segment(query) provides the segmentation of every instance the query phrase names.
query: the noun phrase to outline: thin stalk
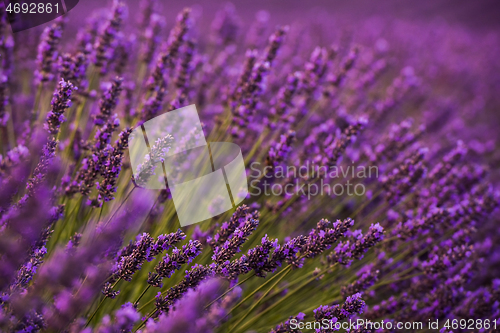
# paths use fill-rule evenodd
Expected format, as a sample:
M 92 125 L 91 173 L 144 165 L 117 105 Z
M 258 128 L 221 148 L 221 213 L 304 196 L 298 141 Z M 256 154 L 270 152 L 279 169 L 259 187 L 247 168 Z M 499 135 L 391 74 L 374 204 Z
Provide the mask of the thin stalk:
M 33 109 L 31 116 L 30 123 L 30 129 L 33 129 L 34 123 L 35 125 L 35 120 L 40 116 L 39 114 L 37 115 L 38 108 L 40 107 L 41 99 L 43 88 L 43 84 L 41 83 L 39 83 L 37 87 L 34 104 Z
M 298 287 L 292 291 L 288 293 L 282 298 L 278 301 L 273 304 L 269 307 L 255 316 L 246 323 L 245 326 L 247 326 L 252 323 L 259 319 L 262 316 L 280 304 L 281 304 L 288 298 L 292 295 L 294 294 L 314 280 L 318 278 L 318 276 L 312 276 L 312 277 L 303 283 Z M 323 271 L 326 272 L 327 268 Z
M 99 309 L 100 309 L 107 297 L 105 295 L 101 300 L 95 311 L 92 314 L 87 321 L 85 325 L 86 328 L 90 323 L 97 313 Z
M 105 202 L 103 202 L 100 209 L 99 216 L 97 222 L 98 224 L 101 220 L 101 218 L 103 213 Z
M 264 293 L 252 306 L 236 324 L 231 327 L 231 329 L 227 332 L 229 333 L 233 332 L 248 315 L 254 310 L 267 295 L 290 271 L 291 269 L 290 267 L 286 269 L 284 274 Z
M 128 199 L 136 188 L 138 187 L 136 186 L 134 186 L 127 195 L 123 201 L 122 201 L 120 205 L 115 211 L 110 218 L 105 224 L 105 226 L 108 225 L 118 212 Z
M 263 284 L 261 285 L 237 304 L 229 311 L 227 315 L 229 315 L 231 313 L 241 305 L 252 297 L 259 291 L 273 280 L 277 278 L 277 277 L 281 275 L 286 271 L 291 269 L 291 265 L 288 265 L 281 271 L 273 276 L 267 281 Z
M 149 289 L 150 289 L 151 285 L 148 284 L 148 285 L 137 299 L 134 303 L 134 306 L 137 306 L 140 300 Z
M 107 296 L 104 296 L 100 302 L 96 309 L 92 314 L 86 323 L 85 327 L 87 327 L 90 323 L 91 321 L 95 316 L 103 304 L 104 302 L 107 298 Z M 119 278 L 113 285 L 111 288 L 113 289 L 121 280 L 121 278 Z
M 230 288 L 221 295 L 207 305 L 206 304 L 205 309 L 208 309 L 211 305 L 219 300 L 233 290 L 238 286 L 242 285 L 243 283 L 247 281 L 251 278 L 255 276 L 255 274 L 252 275 L 239 282 L 234 286 Z
M 157 313 L 158 309 L 156 309 L 151 313 L 146 317 L 146 318 L 134 331 L 134 333 L 136 332 L 145 325 L 147 321 Z

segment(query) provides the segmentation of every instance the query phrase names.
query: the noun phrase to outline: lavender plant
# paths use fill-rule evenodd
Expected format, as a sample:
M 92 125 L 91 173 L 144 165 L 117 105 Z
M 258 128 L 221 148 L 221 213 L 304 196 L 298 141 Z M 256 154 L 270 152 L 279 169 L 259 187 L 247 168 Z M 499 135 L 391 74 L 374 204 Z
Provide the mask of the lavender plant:
M 312 326 L 318 333 L 336 331 L 335 324 L 358 319 L 390 322 L 423 322 L 422 332 L 430 331 L 427 320 L 440 320 L 442 332 L 469 332 L 468 327 L 444 325 L 453 321 L 481 320 L 480 332 L 497 332 L 500 328 L 500 237 L 497 209 L 500 202 L 498 166 L 498 109 L 500 100 L 496 91 L 500 72 L 498 34 L 487 37 L 446 25 L 425 27 L 409 22 L 386 23 L 377 37 L 369 23 L 357 25 L 352 39 L 343 38 L 341 25 L 330 27 L 330 20 L 321 17 L 271 29 L 269 13 L 260 11 L 253 22 L 244 22 L 233 5 L 224 5 L 207 28 L 196 11 L 186 8 L 179 13 L 166 35 L 166 21 L 157 0 L 141 0 L 137 31 L 127 26 L 127 2 L 115 0 L 111 7 L 92 16 L 73 41 L 63 30 L 72 29 L 71 16 L 47 25 L 42 34 L 37 28 L 16 35 L 10 32 L 3 2 L 0 11 L 0 331 L 5 332 L 304 332 L 296 323 L 327 321 L 333 327 Z M 241 205 L 199 224 L 180 229 L 170 187 L 156 191 L 141 189 L 153 176 L 162 176 L 166 153 L 179 142 L 169 133 L 148 144 L 148 151 L 133 178 L 127 145 L 132 131 L 160 114 L 196 103 L 208 142 L 229 141 L 240 145 L 248 171 L 249 193 Z M 376 329 L 364 327 L 350 328 L 348 332 L 397 332 L 396 326 Z M 187 167 L 200 162 L 187 154 L 181 158 Z M 408 35 L 419 36 L 414 46 L 407 43 Z

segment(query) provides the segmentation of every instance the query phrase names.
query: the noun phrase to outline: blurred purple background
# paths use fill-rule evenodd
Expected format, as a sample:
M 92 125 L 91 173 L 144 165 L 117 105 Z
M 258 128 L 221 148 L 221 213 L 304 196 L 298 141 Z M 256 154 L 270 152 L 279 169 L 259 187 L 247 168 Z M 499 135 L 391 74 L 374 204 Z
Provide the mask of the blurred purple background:
M 352 18 L 353 22 L 375 16 L 390 20 L 394 19 L 415 20 L 424 23 L 435 20 L 444 20 L 452 24 L 456 23 L 475 30 L 500 29 L 500 1 L 496 0 L 426 0 L 420 1 L 398 0 L 261 0 L 238 0 L 233 2 L 239 14 L 247 24 L 258 10 L 266 10 L 272 13 L 271 19 L 275 22 L 281 24 L 290 23 L 294 20 L 308 14 L 314 14 L 319 12 L 334 15 L 347 15 Z M 214 13 L 227 1 L 215 0 L 180 0 L 169 1 L 161 1 L 163 6 L 162 11 L 164 15 L 172 20 L 181 9 L 187 6 L 200 6 L 203 11 L 201 22 L 205 23 L 213 18 Z M 80 3 L 71 15 L 74 23 L 82 23 L 92 10 L 108 6 L 111 1 L 93 0 L 80 0 Z M 132 15 L 138 7 L 139 0 L 127 0 Z

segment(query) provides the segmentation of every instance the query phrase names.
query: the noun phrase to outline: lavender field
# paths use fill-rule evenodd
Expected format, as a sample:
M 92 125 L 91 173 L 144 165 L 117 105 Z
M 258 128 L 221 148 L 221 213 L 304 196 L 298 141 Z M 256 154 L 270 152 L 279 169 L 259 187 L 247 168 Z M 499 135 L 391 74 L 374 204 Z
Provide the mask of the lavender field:
M 0 332 L 173 332 L 378 332 L 500 332 L 500 151 L 500 32 L 494 18 L 498 6 L 467 5 L 461 0 L 453 12 L 445 9 L 454 5 L 443 0 L 429 19 L 424 4 L 412 11 L 399 6 L 378 8 L 344 4 L 334 5 L 320 0 L 316 5 L 269 2 L 261 9 L 245 1 L 233 4 L 206 0 L 190 3 L 145 0 L 83 1 L 73 11 L 47 24 L 17 33 L 11 31 L 3 2 L 0 6 Z M 171 188 L 156 190 L 144 188 L 142 180 L 163 174 L 165 158 L 172 145 L 182 146 L 187 153 L 176 157 L 190 168 L 201 161 L 188 152 L 201 136 L 209 142 L 232 142 L 241 148 L 248 180 L 248 193 L 242 203 L 201 223 L 181 227 Z M 168 134 L 149 144 L 145 161 L 133 170 L 129 142 L 132 131 L 158 116 L 194 104 L 200 117 L 202 130 L 193 129 L 185 141 Z M 213 211 L 220 211 L 221 197 L 209 197 Z

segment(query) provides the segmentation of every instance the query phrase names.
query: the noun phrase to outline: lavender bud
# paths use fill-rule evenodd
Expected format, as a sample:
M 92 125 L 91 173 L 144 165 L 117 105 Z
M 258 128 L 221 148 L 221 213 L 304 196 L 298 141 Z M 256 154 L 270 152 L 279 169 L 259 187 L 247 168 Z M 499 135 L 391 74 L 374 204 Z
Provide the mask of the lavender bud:
M 231 259 L 236 253 L 240 251 L 240 246 L 245 243 L 252 232 L 258 227 L 259 221 L 251 218 L 247 221 L 244 224 L 241 228 L 236 228 L 234 232 L 229 239 L 225 241 L 222 245 L 215 248 L 212 258 L 216 263 L 222 263 L 226 261 Z
M 164 297 L 159 292 L 156 298 L 156 308 L 162 313 L 168 313 L 172 305 L 186 293 L 189 289 L 193 289 L 197 288 L 200 283 L 212 275 L 211 269 L 202 265 L 195 264 L 191 269 L 187 270 L 184 279 L 180 283 L 169 289 Z
M 365 302 L 361 299 L 361 295 L 362 294 L 358 293 L 353 295 L 346 298 L 345 303 L 341 305 L 326 306 L 328 305 L 321 306 L 314 310 L 314 317 L 317 322 L 321 322 L 326 319 L 332 321 L 333 323 L 350 318 L 356 314 L 362 313 L 365 306 Z
M 66 120 L 63 114 L 71 105 L 71 99 L 73 92 L 78 89 L 70 82 L 66 82 L 62 78 L 57 89 L 54 93 L 51 103 L 53 109 L 48 113 L 44 127 L 54 138 L 58 135 L 61 124 Z
M 99 113 L 95 116 L 94 120 L 94 124 L 98 126 L 103 126 L 109 119 L 113 111 L 118 103 L 118 98 L 123 88 L 123 78 L 119 77 L 116 77 L 111 85 L 103 94 L 99 103 Z
M 126 15 L 127 8 L 124 3 L 118 0 L 113 1 L 112 17 L 107 22 L 103 32 L 98 36 L 94 45 L 95 52 L 94 65 L 104 71 L 113 57 L 116 45 L 117 45 L 117 35 L 121 28 Z
M 62 36 L 64 20 L 61 18 L 48 27 L 46 27 L 42 35 L 40 43 L 38 47 L 38 52 L 36 60 L 37 64 L 37 68 L 35 72 L 36 82 L 41 83 L 51 81 L 54 77 L 54 65 L 58 56 L 58 46 Z
M 201 253 L 201 243 L 197 241 L 190 240 L 188 244 L 184 245 L 180 250 L 176 248 L 173 250 L 171 255 L 166 254 L 163 258 L 158 264 L 155 268 L 156 273 L 149 273 L 148 282 L 150 285 L 161 288 L 163 278 L 170 278 L 175 271 L 180 269 L 182 265 L 192 262 L 193 259 Z
M 153 175 L 155 175 L 155 170 L 158 164 L 163 162 L 165 155 L 171 147 L 174 138 L 170 134 L 162 138 L 158 138 L 154 145 L 151 148 L 150 153 L 145 156 L 145 162 L 137 167 L 137 177 L 134 177 L 134 182 L 139 185 L 146 184 Z

